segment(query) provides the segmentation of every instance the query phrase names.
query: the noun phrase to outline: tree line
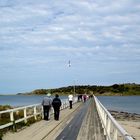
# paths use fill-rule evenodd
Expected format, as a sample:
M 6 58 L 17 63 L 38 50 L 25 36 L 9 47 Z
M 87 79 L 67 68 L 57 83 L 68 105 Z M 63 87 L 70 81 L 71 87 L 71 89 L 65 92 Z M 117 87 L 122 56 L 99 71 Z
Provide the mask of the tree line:
M 64 87 L 52 89 L 37 89 L 31 92 L 27 93 L 24 94 L 33 95 L 33 94 L 36 95 L 44 95 L 48 93 L 51 93 L 53 95 L 57 93 L 58 94 L 62 95 L 66 95 L 70 93 L 74 93 L 75 90 L 75 94 L 86 94 L 84 93 L 91 95 L 91 94 L 98 95 L 123 95 L 121 96 L 126 95 L 140 95 L 140 84 L 131 83 L 127 83 L 125 84 L 116 84 L 109 86 L 92 85 L 79 85 Z

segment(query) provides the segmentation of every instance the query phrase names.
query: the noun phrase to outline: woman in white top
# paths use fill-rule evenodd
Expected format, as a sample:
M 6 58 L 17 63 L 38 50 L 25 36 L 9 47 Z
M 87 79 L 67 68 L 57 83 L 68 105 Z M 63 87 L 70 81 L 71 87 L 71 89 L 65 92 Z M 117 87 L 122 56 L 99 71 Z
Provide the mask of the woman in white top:
M 72 108 L 73 96 L 71 93 L 68 97 L 70 108 L 71 110 Z

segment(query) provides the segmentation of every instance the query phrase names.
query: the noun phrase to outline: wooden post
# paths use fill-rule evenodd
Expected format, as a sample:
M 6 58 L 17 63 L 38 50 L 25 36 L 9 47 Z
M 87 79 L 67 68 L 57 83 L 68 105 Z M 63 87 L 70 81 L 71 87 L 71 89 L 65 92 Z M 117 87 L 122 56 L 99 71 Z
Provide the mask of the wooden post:
M 37 114 L 36 106 L 34 106 L 34 117 L 36 121 L 37 119 L 36 112 Z
M 117 129 L 114 128 L 113 136 L 113 140 L 117 140 Z
M 11 111 L 10 114 L 10 121 L 13 122 L 14 120 L 13 111 Z
M 27 118 L 26 120 L 27 115 L 27 111 L 25 107 L 24 109 L 24 122 L 27 123 Z
M 10 121 L 13 122 L 13 131 L 16 132 L 17 131 L 16 126 L 16 124 L 14 118 L 14 112 L 12 110 L 10 113 Z
M 107 132 L 110 138 L 110 134 L 111 122 L 109 118 L 108 118 L 107 128 Z
M 41 107 L 42 115 L 42 119 L 44 119 L 44 114 L 43 111 L 44 113 L 43 107 L 42 105 Z

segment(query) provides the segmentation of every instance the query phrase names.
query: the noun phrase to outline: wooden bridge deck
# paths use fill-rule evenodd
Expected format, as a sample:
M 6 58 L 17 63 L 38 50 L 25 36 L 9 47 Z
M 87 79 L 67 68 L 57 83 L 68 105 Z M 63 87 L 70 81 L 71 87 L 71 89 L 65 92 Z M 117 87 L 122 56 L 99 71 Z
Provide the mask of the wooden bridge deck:
M 89 105 L 88 110 L 84 119 L 78 135 L 77 140 L 105 140 L 105 138 L 103 134 L 103 129 L 102 129 L 98 114 L 96 109 L 95 104 L 93 101 L 94 100 L 92 100 Z
M 51 140 L 105 140 L 105 138 L 102 131 L 101 125 L 99 121 L 99 119 L 95 106 L 94 102 L 92 99 L 84 103 L 78 103 L 73 106 L 73 109 L 69 109 L 69 108 L 62 110 L 60 114 L 60 119 L 59 121 L 55 121 L 52 115 L 49 121 L 45 121 L 43 120 L 32 125 L 31 126 L 19 131 L 20 132 L 10 133 L 6 134 L 3 139 L 4 140 Z

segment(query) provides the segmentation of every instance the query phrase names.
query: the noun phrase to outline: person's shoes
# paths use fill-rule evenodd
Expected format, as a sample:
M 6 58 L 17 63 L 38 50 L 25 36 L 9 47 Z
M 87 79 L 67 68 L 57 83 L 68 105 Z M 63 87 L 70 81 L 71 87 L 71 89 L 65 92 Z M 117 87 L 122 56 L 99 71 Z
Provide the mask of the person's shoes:
M 59 121 L 59 119 L 57 118 L 54 119 L 57 121 Z
M 51 119 L 46 119 L 44 120 L 49 121 Z

